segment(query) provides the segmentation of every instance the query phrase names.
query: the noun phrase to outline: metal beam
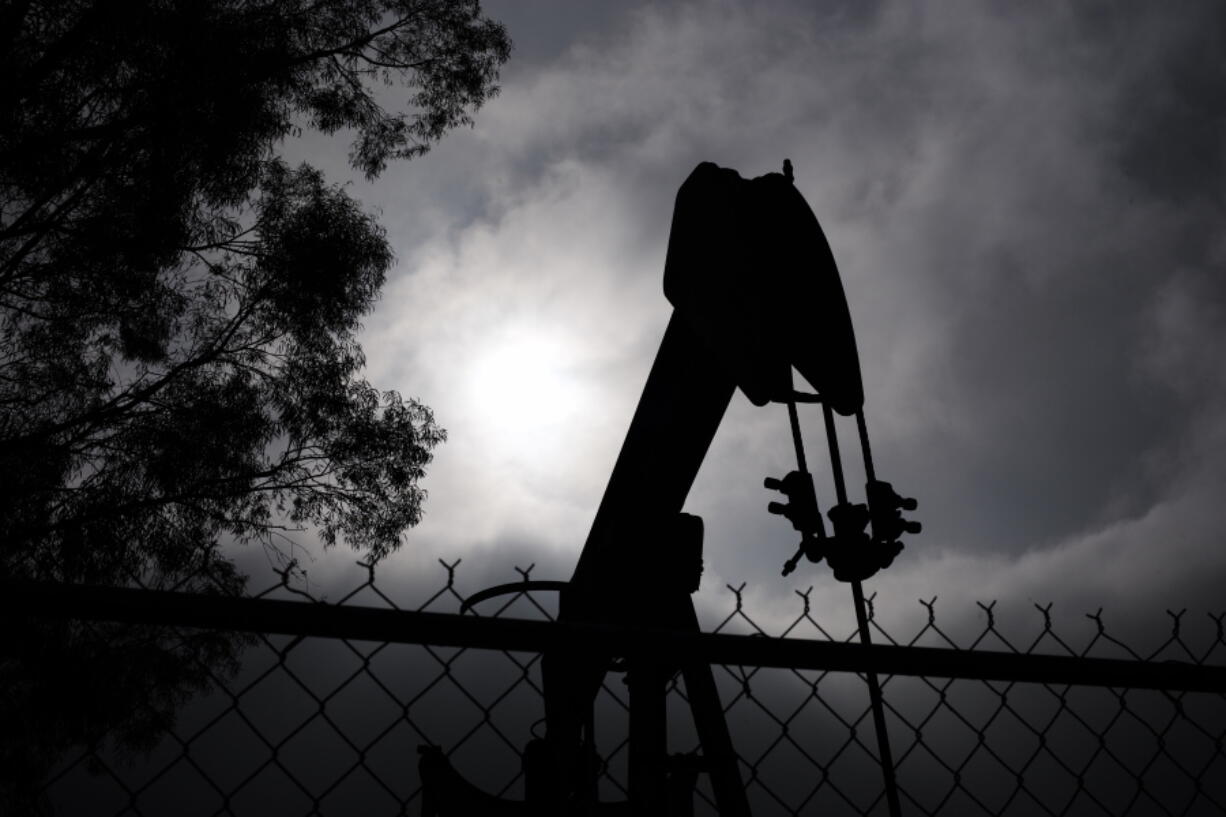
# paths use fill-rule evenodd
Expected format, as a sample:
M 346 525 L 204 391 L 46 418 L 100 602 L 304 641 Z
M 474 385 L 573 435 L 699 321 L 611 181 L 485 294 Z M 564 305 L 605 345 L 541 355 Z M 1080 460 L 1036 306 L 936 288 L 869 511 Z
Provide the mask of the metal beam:
M 1226 666 L 1170 661 L 1155 662 L 913 647 L 657 630 L 648 628 L 618 629 L 595 625 L 470 616 L 279 600 L 225 597 L 152 590 L 45 583 L 0 583 L 0 609 L 8 619 L 30 616 L 94 620 L 386 642 L 534 652 L 591 645 L 594 640 L 602 640 L 613 654 L 661 653 L 710 663 L 840 672 L 874 672 L 890 675 L 1171 690 L 1226 694 Z

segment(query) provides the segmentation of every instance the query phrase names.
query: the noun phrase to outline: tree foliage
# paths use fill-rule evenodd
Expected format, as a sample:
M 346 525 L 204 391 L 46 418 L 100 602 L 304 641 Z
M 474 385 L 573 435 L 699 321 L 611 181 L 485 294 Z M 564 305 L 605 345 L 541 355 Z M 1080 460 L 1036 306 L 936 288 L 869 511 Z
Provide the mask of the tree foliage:
M 469 0 L 7 0 L 0 4 L 0 516 L 0 577 L 95 582 L 139 581 L 159 586 L 234 591 L 242 580 L 219 546 L 230 539 L 275 546 L 283 535 L 309 528 L 378 559 L 396 548 L 421 513 L 420 477 L 442 435 L 427 407 L 366 383 L 356 334 L 394 259 L 382 228 L 353 199 L 310 166 L 291 167 L 278 156 L 278 146 L 304 128 L 350 136 L 352 166 L 373 178 L 392 160 L 418 156 L 495 94 L 498 71 L 510 52 L 506 32 Z M 60 666 L 81 669 L 102 659 L 66 647 L 73 639 L 59 633 Z M 81 716 L 64 739 L 87 740 L 106 719 Z M 150 686 L 130 682 L 105 709 L 120 710 Z M 166 668 L 171 688 L 189 680 Z
M 0 28 L 0 231 L 0 547 L 7 573 L 96 581 L 133 573 L 173 582 L 220 561 L 202 556 L 224 535 L 272 543 L 279 531 L 317 525 L 327 543 L 342 540 L 379 558 L 398 546 L 402 531 L 420 518 L 422 470 L 442 434 L 424 405 L 376 390 L 359 377 L 364 358 L 353 334 L 377 295 L 393 257 L 381 228 L 353 200 L 310 167 L 290 167 L 276 156 L 277 145 L 303 127 L 352 134 L 351 163 L 371 177 L 391 159 L 417 156 L 489 98 L 510 45 L 501 26 L 482 17 L 477 3 L 433 0 L 148 0 L 118 4 L 89 0 L 6 3 Z M 403 106 L 386 102 L 408 92 Z

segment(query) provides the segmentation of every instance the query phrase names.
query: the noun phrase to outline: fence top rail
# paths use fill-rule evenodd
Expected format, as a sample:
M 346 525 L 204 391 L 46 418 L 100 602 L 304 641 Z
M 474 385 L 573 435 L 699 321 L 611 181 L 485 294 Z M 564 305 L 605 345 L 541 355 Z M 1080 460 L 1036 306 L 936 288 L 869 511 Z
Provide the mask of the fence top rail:
M 0 609 L 9 620 L 21 615 L 398 643 L 533 652 L 561 649 L 595 649 L 617 656 L 650 653 L 672 656 L 685 655 L 708 663 L 837 672 L 869 672 L 894 675 L 1206 692 L 1226 695 L 1226 666 L 1176 661 L 1146 661 L 892 645 L 870 645 L 821 640 L 690 632 L 507 618 L 494 618 L 344 605 L 183 593 L 170 591 L 38 582 L 0 583 Z

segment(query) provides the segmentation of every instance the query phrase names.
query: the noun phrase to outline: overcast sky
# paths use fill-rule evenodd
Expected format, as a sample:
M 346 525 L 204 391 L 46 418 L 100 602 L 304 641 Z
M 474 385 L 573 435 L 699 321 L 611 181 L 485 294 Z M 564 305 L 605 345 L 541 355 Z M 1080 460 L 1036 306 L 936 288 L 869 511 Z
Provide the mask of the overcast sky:
M 503 73 L 501 94 L 429 154 L 350 190 L 381 213 L 399 260 L 363 335 L 372 383 L 423 400 L 450 434 L 428 472 L 426 519 L 382 570 L 385 583 L 438 585 L 436 558 L 463 558 L 464 593 L 513 578 L 512 566 L 536 563 L 535 578 L 569 578 L 671 311 L 660 287 L 674 195 L 695 164 L 710 160 L 752 178 L 793 161 L 797 184 L 826 230 L 841 272 L 859 343 L 869 427 L 880 476 L 919 500 L 923 527 L 889 571 L 867 583 L 880 604 L 914 617 L 916 598 L 937 595 L 950 613 L 991 597 L 1018 608 L 1052 600 L 1071 615 L 1098 608 L 1165 619 L 1163 607 L 1221 610 L 1226 572 L 1226 380 L 1219 357 L 1225 335 L 1226 4 L 1147 4 L 699 2 L 659 4 L 486 0 L 488 14 L 506 23 L 517 48 Z M 754 407 L 737 393 L 686 505 L 706 519 L 706 574 L 699 605 L 727 609 L 725 583 L 747 582 L 748 606 L 762 617 L 794 607 L 792 590 L 812 585 L 819 610 L 849 610 L 850 594 L 821 564 L 778 576 L 797 539 L 787 522 L 766 512 L 761 479 L 795 467 L 783 406 Z M 832 498 L 819 410 L 801 414 L 824 509 Z M 339 180 L 346 178 L 343 144 L 311 139 L 296 148 Z

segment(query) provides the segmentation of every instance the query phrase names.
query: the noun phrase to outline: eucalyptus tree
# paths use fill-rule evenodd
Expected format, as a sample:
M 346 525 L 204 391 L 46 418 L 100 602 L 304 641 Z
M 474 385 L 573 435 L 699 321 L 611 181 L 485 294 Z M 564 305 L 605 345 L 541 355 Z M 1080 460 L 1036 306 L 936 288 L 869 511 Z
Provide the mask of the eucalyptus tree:
M 348 192 L 308 165 L 290 166 L 277 151 L 304 128 L 347 135 L 353 168 L 373 178 L 391 161 L 419 156 L 492 96 L 511 46 L 505 29 L 468 0 L 11 0 L 0 5 L 0 354 L 0 577 L 103 583 L 138 581 L 154 586 L 232 593 L 243 581 L 220 544 L 237 540 L 271 547 L 305 529 L 379 559 L 395 549 L 422 512 L 421 476 L 443 434 L 426 406 L 366 382 L 356 333 L 394 259 L 382 227 Z M 147 731 L 123 711 L 166 710 L 200 678 L 199 662 L 174 660 L 131 641 L 100 651 L 61 627 L 54 637 L 7 644 L 3 675 L 25 693 L 6 697 L 6 707 L 56 703 L 73 711 L 33 726 L 53 734 L 36 744 L 54 748 L 126 722 L 134 742 Z M 74 709 L 51 673 L 34 684 L 35 667 L 57 667 L 61 678 L 88 665 L 97 684 L 110 674 L 125 682 Z M 0 765 L 10 774 L 45 761 L 10 734 Z M 178 651 L 215 665 L 227 650 L 204 638 Z M 121 672 L 126 649 L 142 655 L 147 677 Z

